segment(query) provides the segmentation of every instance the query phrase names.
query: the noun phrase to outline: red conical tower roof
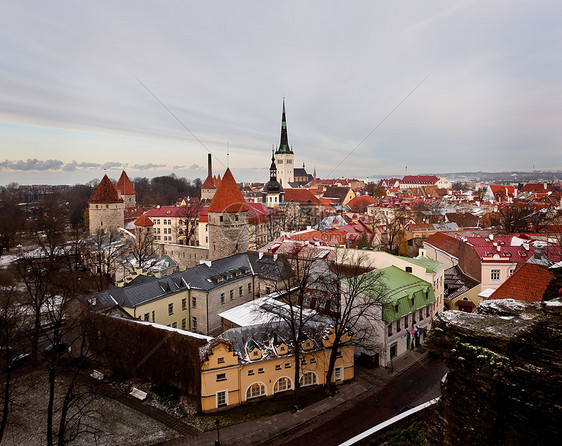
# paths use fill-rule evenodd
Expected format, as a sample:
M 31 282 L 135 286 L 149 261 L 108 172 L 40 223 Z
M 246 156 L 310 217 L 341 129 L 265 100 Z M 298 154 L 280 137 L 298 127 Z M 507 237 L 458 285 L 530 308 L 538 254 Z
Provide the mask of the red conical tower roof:
M 121 175 L 119 180 L 116 185 L 116 189 L 121 192 L 122 195 L 135 195 L 136 193 L 132 184 L 128 176 L 124 170 Z
M 232 174 L 229 169 L 227 169 L 211 202 L 208 209 L 209 212 L 235 212 L 248 211 L 249 208 Z
M 123 202 L 123 198 L 119 198 L 117 190 L 109 178 L 105 174 L 100 183 L 90 198 L 89 203 L 116 203 Z
M 150 218 L 144 214 L 143 214 L 135 221 L 134 225 L 136 226 L 140 226 L 144 227 L 153 226 L 154 224 Z
M 205 181 L 202 185 L 201 188 L 204 189 L 216 189 L 214 178 L 210 175 L 209 174 Z

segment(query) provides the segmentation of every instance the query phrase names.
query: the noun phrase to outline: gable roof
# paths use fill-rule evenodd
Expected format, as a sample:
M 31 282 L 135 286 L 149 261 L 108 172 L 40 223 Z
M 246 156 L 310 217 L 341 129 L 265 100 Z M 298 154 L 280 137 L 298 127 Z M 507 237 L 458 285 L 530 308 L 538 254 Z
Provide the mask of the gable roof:
M 122 203 L 124 199 L 119 198 L 117 190 L 106 174 L 104 176 L 97 188 L 96 188 L 89 201 L 89 203 Z
M 116 185 L 116 189 L 121 192 L 122 195 L 135 195 L 136 193 L 132 184 L 128 176 L 125 171 L 122 171 L 122 173 Z
M 525 263 L 492 294 L 488 299 L 512 299 L 529 302 L 538 302 L 542 301 L 542 297 L 548 285 L 554 276 L 549 270 L 547 266 L 530 263 Z
M 460 241 L 457 239 L 441 232 L 437 232 L 423 241 L 424 245 L 427 244 L 437 249 L 445 252 L 454 257 L 458 259 L 459 257 L 460 249 L 459 245 Z
M 315 205 L 322 205 L 322 202 L 311 192 L 307 189 L 286 189 L 285 192 L 285 202 L 290 202 L 307 203 Z
M 428 175 L 424 176 L 404 176 L 402 180 L 401 179 L 401 184 L 417 184 L 434 185 L 439 179 L 439 178 L 433 175 Z
M 227 212 L 231 213 L 236 212 L 248 211 L 249 208 L 229 168 L 228 167 L 211 202 L 208 209 L 209 212 Z

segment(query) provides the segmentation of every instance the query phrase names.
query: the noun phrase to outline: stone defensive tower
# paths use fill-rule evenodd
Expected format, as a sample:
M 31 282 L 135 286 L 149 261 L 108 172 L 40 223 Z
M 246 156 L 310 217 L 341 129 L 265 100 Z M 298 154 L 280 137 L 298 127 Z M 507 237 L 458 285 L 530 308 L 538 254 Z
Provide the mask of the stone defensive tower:
M 248 216 L 249 208 L 242 195 L 231 172 L 227 169 L 215 194 L 208 208 L 209 254 L 209 259 L 214 260 L 226 257 L 238 253 L 242 253 L 248 251 L 249 239 Z
M 120 198 L 124 199 L 125 207 L 128 208 L 132 208 L 136 206 L 136 192 L 128 176 L 125 171 L 123 171 L 115 187 L 116 187 Z
M 89 228 L 90 234 L 95 234 L 99 229 L 105 232 L 113 230 L 119 227 L 124 227 L 124 216 L 125 202 L 119 195 L 117 190 L 107 175 L 105 175 L 89 200 Z

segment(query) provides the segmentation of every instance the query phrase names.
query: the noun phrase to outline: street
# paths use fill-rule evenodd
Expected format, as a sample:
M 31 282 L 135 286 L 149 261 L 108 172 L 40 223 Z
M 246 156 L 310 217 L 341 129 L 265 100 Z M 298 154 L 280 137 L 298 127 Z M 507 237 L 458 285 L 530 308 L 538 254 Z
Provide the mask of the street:
M 415 406 L 441 395 L 440 380 L 447 370 L 442 360 L 429 359 L 423 363 L 414 365 L 385 386 L 380 392 L 357 401 L 350 402 L 350 406 L 336 414 L 327 413 L 318 417 L 310 423 L 288 432 L 274 439 L 261 443 L 268 446 L 292 445 L 296 446 L 320 444 L 324 446 L 336 445 L 396 415 L 400 409 L 406 406 Z M 363 375 L 369 372 L 363 369 L 359 373 Z

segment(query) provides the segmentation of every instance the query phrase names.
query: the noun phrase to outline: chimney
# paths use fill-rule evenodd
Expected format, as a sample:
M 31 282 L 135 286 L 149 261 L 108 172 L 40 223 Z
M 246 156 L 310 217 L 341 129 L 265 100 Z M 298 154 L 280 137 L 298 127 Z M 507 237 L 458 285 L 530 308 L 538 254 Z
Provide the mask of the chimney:
M 210 153 L 208 153 L 208 176 L 211 177 L 212 175 L 212 154 Z
M 542 259 L 544 255 L 545 250 L 545 246 L 541 244 L 537 245 L 535 245 L 534 253 L 534 257 L 537 259 Z

